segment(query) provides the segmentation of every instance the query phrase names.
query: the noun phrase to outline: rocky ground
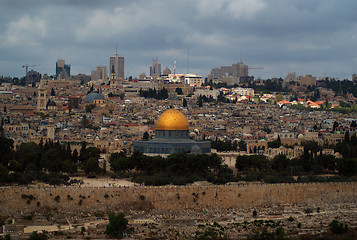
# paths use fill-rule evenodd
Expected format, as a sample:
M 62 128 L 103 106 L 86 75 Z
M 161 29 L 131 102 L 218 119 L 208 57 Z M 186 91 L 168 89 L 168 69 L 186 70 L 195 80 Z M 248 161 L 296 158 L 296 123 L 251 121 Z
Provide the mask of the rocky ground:
M 357 227 L 357 206 L 353 204 L 336 204 L 332 205 L 310 206 L 303 205 L 285 206 L 268 206 L 257 209 L 203 209 L 199 211 L 188 210 L 182 211 L 159 211 L 155 210 L 145 211 L 129 211 L 124 213 L 129 222 L 129 226 L 132 230 L 132 234 L 125 239 L 192 239 L 210 229 L 225 235 L 230 239 L 241 239 L 253 233 L 254 229 L 265 229 L 273 231 L 282 226 L 288 236 L 297 236 L 303 234 L 319 235 L 328 231 L 330 222 L 335 219 L 348 225 L 350 229 Z M 108 220 L 107 212 L 82 212 L 74 214 L 68 214 L 48 209 L 41 212 L 35 212 L 27 215 L 9 216 L 2 216 L 3 230 L 14 239 L 28 239 L 29 234 L 35 231 L 41 232 L 46 230 L 46 234 L 51 239 L 107 239 L 104 233 Z

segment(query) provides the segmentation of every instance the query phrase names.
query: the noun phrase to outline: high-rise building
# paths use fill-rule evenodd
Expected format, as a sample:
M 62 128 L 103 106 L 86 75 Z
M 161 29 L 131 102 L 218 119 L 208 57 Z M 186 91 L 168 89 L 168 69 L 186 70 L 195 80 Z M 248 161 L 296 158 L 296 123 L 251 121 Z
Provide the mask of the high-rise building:
M 69 79 L 70 75 L 70 70 L 71 66 L 66 64 L 65 65 L 65 60 L 61 59 L 59 59 L 56 63 L 56 79 Z
M 248 77 L 248 71 L 249 67 L 242 62 L 237 62 L 239 63 L 232 64 L 232 66 L 222 66 L 218 68 L 214 68 L 212 69 L 210 74 L 207 79 L 214 81 L 215 79 L 228 78 L 233 78 L 232 84 L 237 83 L 243 78 L 243 79 Z
M 150 76 L 153 77 L 160 77 L 161 73 L 161 65 L 158 60 L 158 58 L 152 60 L 152 66 L 150 68 Z
M 119 78 L 124 79 L 124 57 L 117 54 L 110 56 L 110 75 L 114 75 L 115 77 L 119 79 Z
M 106 66 L 97 66 L 96 69 L 97 70 L 91 71 L 91 81 L 97 81 L 99 80 L 106 81 L 108 77 L 107 68 Z

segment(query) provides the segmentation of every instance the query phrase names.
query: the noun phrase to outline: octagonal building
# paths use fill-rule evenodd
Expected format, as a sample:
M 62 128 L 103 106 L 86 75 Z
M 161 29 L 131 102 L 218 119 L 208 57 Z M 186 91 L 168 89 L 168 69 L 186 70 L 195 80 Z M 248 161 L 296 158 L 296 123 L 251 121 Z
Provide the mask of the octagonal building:
M 183 113 L 178 110 L 174 109 L 168 109 L 160 115 L 157 121 L 155 129 L 155 139 L 143 140 L 138 141 L 134 141 L 134 151 L 140 151 L 148 155 L 166 155 L 174 153 L 178 153 L 183 152 L 196 154 L 205 153 L 211 153 L 211 143 L 208 141 L 201 141 L 193 140 L 189 138 L 189 123 L 187 119 Z

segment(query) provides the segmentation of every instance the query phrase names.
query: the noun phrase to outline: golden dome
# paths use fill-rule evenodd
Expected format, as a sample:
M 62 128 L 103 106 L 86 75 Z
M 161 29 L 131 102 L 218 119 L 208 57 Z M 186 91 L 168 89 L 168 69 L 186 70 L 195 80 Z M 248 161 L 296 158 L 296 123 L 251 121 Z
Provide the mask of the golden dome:
M 162 113 L 158 119 L 156 125 L 156 130 L 189 130 L 189 123 L 187 119 L 183 113 L 178 110 L 174 109 L 169 109 Z

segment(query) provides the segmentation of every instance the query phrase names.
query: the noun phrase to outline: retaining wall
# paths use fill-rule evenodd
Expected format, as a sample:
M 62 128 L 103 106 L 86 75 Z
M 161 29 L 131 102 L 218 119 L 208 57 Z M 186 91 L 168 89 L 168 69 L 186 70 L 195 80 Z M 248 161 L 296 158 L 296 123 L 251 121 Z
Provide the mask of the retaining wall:
M 321 203 L 336 203 L 357 202 L 357 183 L 352 182 L 350 183 L 312 183 L 290 184 L 241 184 L 205 186 L 179 186 L 145 187 L 141 186 L 133 187 L 116 187 L 106 188 L 65 186 L 49 187 L 44 188 L 35 186 L 29 187 L 4 187 L 0 188 L 0 215 L 10 215 L 29 212 L 44 209 L 55 209 L 66 212 L 93 211 L 115 211 L 133 209 L 181 210 L 186 209 L 201 209 L 220 208 L 224 209 L 231 208 L 267 206 L 281 204 L 298 204 L 317 205 Z M 24 194 L 28 196 L 32 195 L 35 199 L 23 198 Z

